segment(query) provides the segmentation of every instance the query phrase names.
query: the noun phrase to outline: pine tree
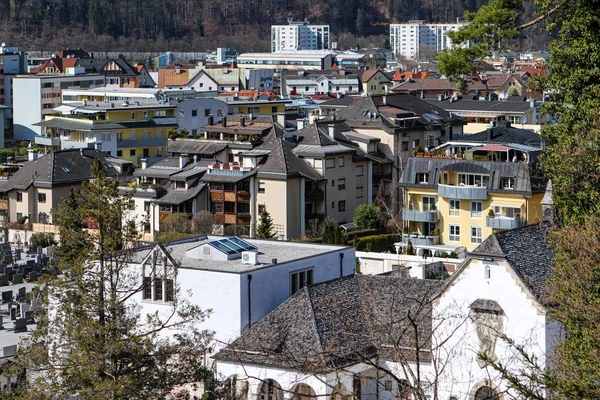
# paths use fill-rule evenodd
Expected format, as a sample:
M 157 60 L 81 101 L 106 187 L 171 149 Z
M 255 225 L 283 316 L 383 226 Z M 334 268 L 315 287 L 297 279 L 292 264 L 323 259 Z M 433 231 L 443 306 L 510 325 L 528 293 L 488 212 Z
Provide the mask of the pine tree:
M 16 356 L 15 371 L 27 370 L 31 377 L 21 385 L 20 398 L 66 398 L 76 394 L 85 399 L 131 399 L 164 398 L 175 386 L 185 382 L 197 382 L 207 375 L 202 363 L 211 335 L 198 327 L 208 315 L 189 302 L 185 296 L 180 295 L 175 284 L 172 304 L 164 304 L 166 314 L 142 314 L 135 300 L 146 286 L 137 268 L 132 270 L 131 263 L 137 241 L 137 230 L 130 214 L 130 195 L 121 197 L 118 192 L 118 183 L 108 177 L 103 163 L 96 159 L 91 170 L 93 179 L 59 205 L 53 212 L 54 221 L 59 223 L 61 241 L 57 253 L 57 266 L 62 275 L 45 283 L 46 296 L 41 308 L 37 326 L 30 338 L 23 342 Z M 178 271 L 175 265 L 172 274 Z
M 265 209 L 260 215 L 260 219 L 259 224 L 257 228 L 256 235 L 257 238 L 268 239 L 273 239 L 277 234 L 273 232 L 273 228 L 274 228 L 272 219 L 269 214 Z

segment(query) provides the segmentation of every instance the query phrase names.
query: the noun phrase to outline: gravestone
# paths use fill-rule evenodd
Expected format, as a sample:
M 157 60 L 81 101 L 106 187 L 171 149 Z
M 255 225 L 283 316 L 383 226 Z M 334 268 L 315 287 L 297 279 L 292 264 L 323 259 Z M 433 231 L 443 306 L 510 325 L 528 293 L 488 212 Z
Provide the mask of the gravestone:
M 15 320 L 15 322 L 14 333 L 18 333 L 27 332 L 27 324 L 25 318 L 19 318 Z
M 12 282 L 14 283 L 12 284 L 19 284 L 23 283 L 23 274 L 19 273 L 15 273 L 17 274 L 14 274 Z

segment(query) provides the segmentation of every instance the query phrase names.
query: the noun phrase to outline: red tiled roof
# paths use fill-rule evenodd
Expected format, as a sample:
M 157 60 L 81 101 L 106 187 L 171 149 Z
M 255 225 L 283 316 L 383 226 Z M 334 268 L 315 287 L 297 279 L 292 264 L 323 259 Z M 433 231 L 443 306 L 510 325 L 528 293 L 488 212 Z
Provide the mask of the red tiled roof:
M 529 66 L 525 66 L 521 68 L 520 67 L 519 72 L 526 72 L 530 74 L 532 76 L 539 74 L 547 74 L 549 70 L 548 69 L 547 67 Z

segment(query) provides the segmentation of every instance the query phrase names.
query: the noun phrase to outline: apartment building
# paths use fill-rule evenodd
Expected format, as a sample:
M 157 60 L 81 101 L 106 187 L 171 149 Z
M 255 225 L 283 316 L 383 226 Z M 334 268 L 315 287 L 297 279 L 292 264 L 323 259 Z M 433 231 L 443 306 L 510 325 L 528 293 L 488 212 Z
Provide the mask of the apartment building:
M 38 232 L 57 232 L 57 228 L 53 225 L 51 210 L 57 207 L 62 200 L 70 195 L 71 190 L 80 188 L 82 183 L 90 180 L 90 171 L 94 160 L 99 159 L 106 162 L 107 170 L 107 175 L 115 179 L 127 176 L 130 169 L 127 165 L 112 159 L 107 159 L 105 153 L 92 149 L 73 149 L 55 151 L 43 156 L 38 156 L 38 152 L 30 151 L 30 161 L 7 180 L 0 182 L 0 216 L 2 217 L 5 241 L 13 241 L 17 234 L 21 242 L 28 241 L 31 234 Z
M 33 141 L 35 137 L 41 135 L 42 129 L 39 125 L 35 125 L 48 116 L 52 115 L 55 108 L 61 105 L 61 90 L 71 88 L 81 89 L 101 87 L 105 86 L 105 76 L 97 74 L 89 75 L 18 75 L 13 78 L 13 110 L 14 138 L 18 140 L 26 140 Z
M 407 23 L 395 24 L 390 24 L 390 45 L 393 52 L 397 57 L 403 57 L 410 60 L 419 60 L 422 51 L 430 51 L 437 53 L 443 50 L 452 48 L 452 40 L 447 36 L 447 32 L 456 31 L 465 26 L 468 22 L 458 21 L 455 23 L 429 23 L 419 20 L 414 20 Z
M 273 69 L 277 70 L 284 69 L 297 69 L 328 70 L 333 66 L 336 53 L 326 49 L 324 50 L 314 50 L 280 51 L 273 53 L 245 53 L 241 54 L 237 57 L 237 61 L 239 68 L 248 69 Z
M 15 75 L 27 73 L 28 57 L 26 53 L 20 52 L 17 47 L 8 47 L 3 42 L 0 46 L 0 104 L 8 107 L 5 111 L 4 119 L 2 120 L 4 125 L 11 126 L 13 115 L 12 111 L 13 101 L 13 86 L 12 79 Z M 2 139 L 5 137 L 2 134 Z
M 62 104 L 66 104 L 77 103 L 85 101 L 108 102 L 121 102 L 128 101 L 133 104 L 135 101 L 150 100 L 156 100 L 170 103 L 172 104 L 177 102 L 196 98 L 196 94 L 193 90 L 187 89 L 125 88 L 111 86 L 109 87 L 99 87 L 87 89 L 77 89 L 71 88 L 62 90 Z
M 521 162 L 509 162 L 479 161 L 455 159 L 451 157 L 428 157 L 422 158 L 410 157 L 398 184 L 404 189 L 404 202 L 403 217 L 406 228 L 401 245 L 408 246 L 409 241 L 415 248 L 435 251 L 439 245 L 460 246 L 470 251 L 474 249 L 493 233 L 502 229 L 512 229 L 543 220 L 541 202 L 546 188 L 544 180 L 532 164 Z
M 43 128 L 41 135 L 35 137 L 35 144 L 49 147 L 53 149 L 84 148 L 92 147 L 113 157 L 127 160 L 138 166 L 140 158 L 160 158 L 166 154 L 167 135 L 169 130 L 177 127 L 177 122 L 175 116 L 175 106 L 154 100 L 132 102 L 126 101 L 120 104 L 116 102 L 91 102 L 85 101 L 78 105 L 64 105 L 55 109 L 63 116 L 50 116 L 46 119 L 33 125 Z
M 305 71 L 303 70 L 294 72 L 282 73 L 282 94 L 285 95 L 289 94 L 294 95 L 331 94 L 344 94 L 358 93 L 360 90 L 360 82 L 357 74 L 341 69 L 336 69 L 328 71 Z
M 330 29 L 329 25 L 312 25 L 307 21 L 295 21 L 290 18 L 287 25 L 275 25 L 271 26 L 271 51 L 274 53 L 280 51 L 315 50 L 330 49 Z

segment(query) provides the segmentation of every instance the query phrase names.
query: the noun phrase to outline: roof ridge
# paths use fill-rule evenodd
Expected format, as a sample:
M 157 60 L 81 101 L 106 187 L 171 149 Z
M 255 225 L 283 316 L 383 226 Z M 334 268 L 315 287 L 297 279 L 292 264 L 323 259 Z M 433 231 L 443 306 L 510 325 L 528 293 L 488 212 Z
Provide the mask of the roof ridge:
M 315 314 L 314 305 L 311 293 L 309 286 L 305 286 L 302 290 L 306 290 L 307 295 L 312 315 L 311 321 L 311 325 L 315 332 L 319 342 L 319 346 L 318 353 L 319 355 L 325 354 L 324 349 L 323 340 L 319 331 L 316 320 L 317 319 Z

